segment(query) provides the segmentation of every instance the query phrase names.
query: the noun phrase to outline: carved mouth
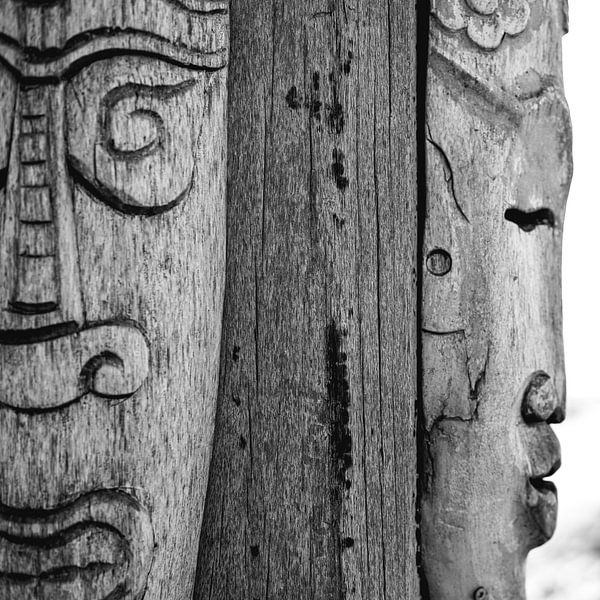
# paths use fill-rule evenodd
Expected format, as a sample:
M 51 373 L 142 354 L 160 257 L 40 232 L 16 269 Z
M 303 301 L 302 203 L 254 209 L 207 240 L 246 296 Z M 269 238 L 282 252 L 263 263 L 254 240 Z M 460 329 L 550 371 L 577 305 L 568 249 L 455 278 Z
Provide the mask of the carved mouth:
M 529 478 L 529 483 L 527 497 L 527 504 L 530 509 L 535 521 L 545 540 L 551 539 L 556 527 L 558 503 L 556 485 L 545 478 L 552 476 L 561 466 L 561 460 L 557 459 L 550 468 L 543 473 Z
M 554 483 L 545 479 L 550 477 L 556 473 L 561 467 L 561 459 L 557 458 L 550 468 L 540 475 L 531 476 L 529 480 L 532 486 L 537 490 L 542 493 L 552 492 L 556 495 L 557 490 Z
M 125 399 L 138 390 L 148 375 L 149 367 L 149 350 L 147 340 L 139 328 L 130 322 L 113 322 L 93 325 L 74 330 L 68 327 L 57 328 L 58 336 L 50 335 L 20 343 L 10 339 L 0 339 L 0 404 L 24 412 L 44 412 L 68 405 L 91 393 L 104 398 Z
M 555 484 L 542 478 L 530 478 L 530 482 L 533 487 L 540 493 L 544 494 L 548 493 L 552 493 L 557 494 L 557 489 Z
M 63 598 L 67 600 L 115 600 L 133 597 L 145 586 L 154 546 L 153 531 L 148 514 L 133 496 L 114 490 L 106 490 L 85 495 L 67 506 L 51 510 L 31 511 L 0 506 L 0 598 L 23 600 L 30 598 Z

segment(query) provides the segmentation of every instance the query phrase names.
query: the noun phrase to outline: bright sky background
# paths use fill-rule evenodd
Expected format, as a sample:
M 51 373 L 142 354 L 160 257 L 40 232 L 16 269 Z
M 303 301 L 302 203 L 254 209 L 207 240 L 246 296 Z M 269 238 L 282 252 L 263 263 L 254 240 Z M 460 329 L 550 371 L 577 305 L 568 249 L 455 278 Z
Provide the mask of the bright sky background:
M 600 45 L 600 0 L 570 0 L 571 28 L 563 43 L 564 55 L 564 73 L 567 98 L 570 106 L 574 131 L 574 156 L 575 172 L 568 202 L 564 234 L 563 267 L 563 294 L 568 397 L 574 400 L 578 398 L 600 398 L 599 380 L 600 370 L 600 270 L 600 215 L 599 188 L 600 162 Z
M 567 420 L 554 428 L 562 444 L 563 466 L 553 478 L 559 489 L 559 519 L 556 534 L 548 544 L 531 553 L 528 563 L 528 600 L 600 600 L 600 480 L 596 474 L 600 453 L 600 353 L 600 267 L 600 243 L 600 193 L 597 178 L 600 174 L 600 85 L 599 46 L 600 0 L 570 0 L 571 23 L 570 32 L 563 40 L 565 87 L 570 106 L 574 132 L 574 178 L 567 206 L 563 252 L 563 280 L 564 326 L 567 376 Z

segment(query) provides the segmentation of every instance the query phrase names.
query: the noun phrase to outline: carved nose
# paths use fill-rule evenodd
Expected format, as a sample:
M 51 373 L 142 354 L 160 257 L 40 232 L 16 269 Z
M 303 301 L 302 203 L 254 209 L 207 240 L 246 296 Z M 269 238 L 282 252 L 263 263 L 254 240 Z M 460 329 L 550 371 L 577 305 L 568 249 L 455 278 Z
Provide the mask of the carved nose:
M 2 254 L 7 264 L 4 270 L 4 293 L 1 329 L 18 329 L 43 326 L 63 321 L 80 321 L 81 313 L 73 216 L 71 187 L 65 164 L 63 112 L 63 85 L 32 85 L 21 87 L 16 105 L 5 204 L 5 227 L 2 243 Z
M 20 100 L 19 128 L 17 148 L 18 158 L 11 164 L 18 168 L 17 198 L 18 228 L 16 244 L 17 253 L 13 296 L 10 301 L 12 310 L 25 314 L 36 314 L 50 312 L 58 307 L 59 294 L 56 278 L 56 228 L 53 217 L 51 182 L 51 163 L 49 155 L 48 107 L 47 92 L 44 88 L 22 89 Z
M 526 422 L 549 422 L 561 408 L 557 391 L 551 378 L 548 374 L 542 371 L 537 371 L 531 378 L 524 395 L 522 407 L 522 413 L 523 417 Z

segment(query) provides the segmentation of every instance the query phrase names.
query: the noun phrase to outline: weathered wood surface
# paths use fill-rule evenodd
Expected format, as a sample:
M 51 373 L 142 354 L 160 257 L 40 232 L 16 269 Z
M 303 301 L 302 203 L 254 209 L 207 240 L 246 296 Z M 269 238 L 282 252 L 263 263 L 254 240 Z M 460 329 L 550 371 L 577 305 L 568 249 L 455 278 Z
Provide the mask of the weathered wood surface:
M 219 402 L 214 452 L 199 557 L 196 596 L 199 600 L 314 599 L 417 599 L 415 500 L 416 480 L 415 403 L 416 397 L 416 239 L 415 8 L 412 2 L 285 0 L 254 2 L 239 0 L 232 4 L 229 106 L 228 223 L 227 276 Z
M 556 522 L 556 489 L 544 480 L 559 466 L 560 448 L 549 424 L 564 418 L 565 384 L 561 330 L 561 239 L 566 198 L 571 176 L 571 132 L 562 83 L 561 37 L 567 26 L 567 6 L 563 0 L 433 0 L 431 15 L 427 103 L 427 200 L 423 255 L 423 378 L 425 466 L 422 506 L 424 574 L 432 600 L 515 600 L 524 598 L 524 564 L 529 550 L 550 538 Z
M 5 0 L 0 5 L 0 538 L 0 599 L 43 599 L 95 600 L 106 599 L 186 600 L 191 598 L 214 424 L 225 264 L 225 122 L 228 37 L 227 4 L 220 1 L 183 0 L 30 2 Z

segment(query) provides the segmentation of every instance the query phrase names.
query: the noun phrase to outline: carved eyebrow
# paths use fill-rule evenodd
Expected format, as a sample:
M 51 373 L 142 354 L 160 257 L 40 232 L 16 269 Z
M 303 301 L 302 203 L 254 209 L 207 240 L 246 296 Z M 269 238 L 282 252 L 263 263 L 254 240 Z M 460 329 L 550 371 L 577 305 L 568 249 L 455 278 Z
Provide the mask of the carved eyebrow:
M 150 56 L 180 66 L 201 70 L 215 71 L 223 68 L 227 61 L 227 48 L 223 47 L 213 52 L 203 52 L 181 45 L 176 45 L 159 35 L 143 31 L 128 29 L 104 28 L 84 33 L 71 39 L 63 50 L 46 50 L 42 51 L 30 48 L 24 49 L 14 40 L 0 34 L 0 53 L 8 66 L 24 78 L 36 79 L 59 80 L 72 75 L 85 66 L 97 60 L 118 55 L 134 54 Z

